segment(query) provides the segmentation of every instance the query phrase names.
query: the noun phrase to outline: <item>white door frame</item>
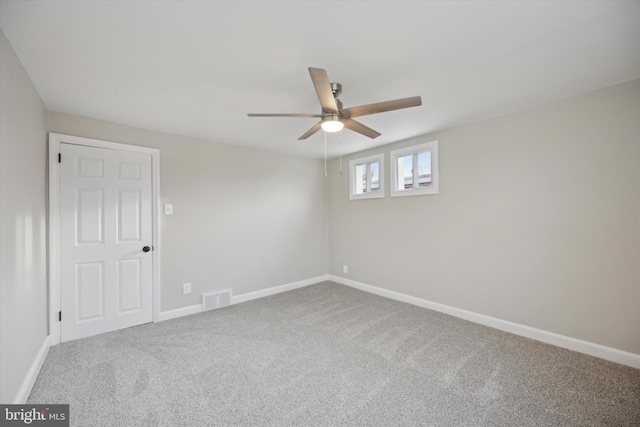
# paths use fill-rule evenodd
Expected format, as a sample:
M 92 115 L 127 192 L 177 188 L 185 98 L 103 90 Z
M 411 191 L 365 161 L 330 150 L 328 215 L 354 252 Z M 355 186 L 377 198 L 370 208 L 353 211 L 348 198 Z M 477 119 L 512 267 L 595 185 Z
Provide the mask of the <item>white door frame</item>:
M 53 345 L 61 343 L 61 325 L 59 321 L 58 314 L 61 309 L 60 292 L 60 234 L 59 168 L 58 155 L 61 143 L 108 149 L 150 154 L 152 159 L 152 236 L 154 249 L 152 253 L 153 269 L 152 273 L 153 283 L 153 322 L 159 321 L 160 301 L 160 241 L 159 226 L 161 210 L 159 204 L 160 153 L 159 149 L 136 146 L 119 143 L 53 133 L 49 133 L 49 153 L 48 157 L 49 187 L 48 225 L 49 247 L 49 343 Z

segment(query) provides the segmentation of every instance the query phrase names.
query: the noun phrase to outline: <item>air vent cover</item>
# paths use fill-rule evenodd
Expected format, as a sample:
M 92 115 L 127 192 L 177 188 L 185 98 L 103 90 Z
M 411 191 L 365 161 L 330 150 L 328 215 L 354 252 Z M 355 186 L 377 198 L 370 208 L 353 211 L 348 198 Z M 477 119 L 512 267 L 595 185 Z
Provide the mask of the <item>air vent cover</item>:
M 230 288 L 226 290 L 209 293 L 204 293 L 202 296 L 203 311 L 206 311 L 223 307 L 230 305 L 231 301 L 231 296 L 232 292 Z

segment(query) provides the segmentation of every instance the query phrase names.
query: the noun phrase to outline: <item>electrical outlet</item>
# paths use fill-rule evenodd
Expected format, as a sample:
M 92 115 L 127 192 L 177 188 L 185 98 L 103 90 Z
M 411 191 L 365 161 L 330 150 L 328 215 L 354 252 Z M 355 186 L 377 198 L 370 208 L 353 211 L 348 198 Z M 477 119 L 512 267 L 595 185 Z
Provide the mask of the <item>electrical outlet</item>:
M 191 283 L 184 283 L 183 286 L 183 293 L 184 295 L 192 293 L 191 292 Z
M 344 274 L 348 274 L 348 265 L 343 265 L 343 272 Z

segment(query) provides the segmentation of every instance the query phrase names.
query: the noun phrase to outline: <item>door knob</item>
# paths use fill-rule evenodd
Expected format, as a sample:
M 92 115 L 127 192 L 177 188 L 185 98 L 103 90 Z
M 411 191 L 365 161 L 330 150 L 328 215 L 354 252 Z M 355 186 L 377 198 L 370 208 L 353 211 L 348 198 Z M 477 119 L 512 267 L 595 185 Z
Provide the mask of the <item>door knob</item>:
M 146 246 L 142 248 L 143 252 L 148 252 L 152 249 L 148 246 Z

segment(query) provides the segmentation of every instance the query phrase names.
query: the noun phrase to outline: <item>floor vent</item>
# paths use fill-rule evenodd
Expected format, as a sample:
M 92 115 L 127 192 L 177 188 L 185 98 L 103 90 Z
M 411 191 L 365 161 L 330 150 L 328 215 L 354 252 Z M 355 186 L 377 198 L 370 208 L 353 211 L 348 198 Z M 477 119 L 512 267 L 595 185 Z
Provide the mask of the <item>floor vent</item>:
M 231 301 L 231 289 L 221 291 L 209 293 L 204 293 L 202 296 L 203 311 L 206 311 L 223 307 L 230 305 Z

